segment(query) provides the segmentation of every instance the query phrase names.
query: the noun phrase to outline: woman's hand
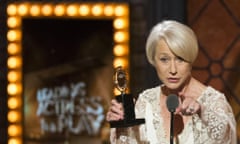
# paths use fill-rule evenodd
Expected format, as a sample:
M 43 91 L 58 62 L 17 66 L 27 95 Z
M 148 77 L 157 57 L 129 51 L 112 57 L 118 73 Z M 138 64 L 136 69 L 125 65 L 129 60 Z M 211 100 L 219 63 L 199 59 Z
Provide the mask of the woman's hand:
M 112 121 L 116 121 L 124 119 L 124 113 L 122 104 L 117 102 L 114 98 L 111 102 L 111 105 L 108 112 L 107 113 L 106 119 L 108 122 Z
M 178 108 L 176 109 L 176 113 L 181 113 L 183 115 L 187 115 L 200 114 L 201 109 L 201 105 L 193 98 L 189 97 L 181 97 L 180 100 L 180 104 Z

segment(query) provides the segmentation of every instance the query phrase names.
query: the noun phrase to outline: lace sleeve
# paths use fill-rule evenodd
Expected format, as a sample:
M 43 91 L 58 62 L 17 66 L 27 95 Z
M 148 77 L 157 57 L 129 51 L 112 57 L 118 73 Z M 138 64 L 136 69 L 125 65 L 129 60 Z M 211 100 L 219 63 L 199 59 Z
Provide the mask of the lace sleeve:
M 145 117 L 145 111 L 146 103 L 143 98 L 142 94 L 141 93 L 137 101 L 136 100 L 135 109 L 136 118 L 141 118 Z
M 204 143 L 205 144 L 213 144 L 211 143 L 217 144 L 215 143 L 222 144 L 236 144 L 236 124 L 232 110 L 225 97 L 223 94 L 217 91 L 212 88 L 208 88 L 198 100 L 198 101 L 201 105 L 201 116 L 195 115 L 193 118 L 194 125 L 195 139 L 200 144 Z

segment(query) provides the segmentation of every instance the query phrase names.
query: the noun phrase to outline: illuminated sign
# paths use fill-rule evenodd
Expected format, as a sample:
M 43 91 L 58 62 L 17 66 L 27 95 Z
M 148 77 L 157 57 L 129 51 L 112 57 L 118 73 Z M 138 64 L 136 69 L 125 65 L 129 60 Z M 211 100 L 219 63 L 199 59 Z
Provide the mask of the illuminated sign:
M 80 134 L 86 131 L 88 135 L 95 135 L 99 133 L 102 123 L 104 119 L 104 110 L 101 101 L 102 101 L 100 96 L 94 96 L 88 97 L 86 94 L 86 84 L 83 82 L 79 82 L 74 84 L 51 87 L 47 87 L 41 88 L 37 90 L 37 102 L 38 100 L 37 116 L 40 117 L 41 130 L 48 133 L 61 133 L 65 130 L 71 133 L 76 134 Z

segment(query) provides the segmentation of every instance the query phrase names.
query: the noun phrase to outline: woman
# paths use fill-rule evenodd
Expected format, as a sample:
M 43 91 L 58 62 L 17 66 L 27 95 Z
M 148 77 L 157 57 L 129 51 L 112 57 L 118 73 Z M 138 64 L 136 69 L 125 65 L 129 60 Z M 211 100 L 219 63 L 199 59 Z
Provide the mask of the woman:
M 183 144 L 236 144 L 236 124 L 232 110 L 224 95 L 210 86 L 206 86 L 191 75 L 192 65 L 196 58 L 198 53 L 198 46 L 196 37 L 193 31 L 187 26 L 175 21 L 170 20 L 166 20 L 154 26 L 147 40 L 146 51 L 148 60 L 155 68 L 159 78 L 163 84 L 157 87 L 145 90 L 139 96 L 136 102 L 135 107 L 136 118 L 144 118 L 147 122 L 141 125 L 127 128 L 127 134 L 119 131 L 119 128 L 111 128 L 111 143 L 117 143 L 122 140 L 126 140 L 130 143 L 139 143 L 144 141 L 151 144 L 169 144 L 170 134 L 170 113 L 167 108 L 166 104 L 166 100 L 169 94 L 174 94 L 178 96 L 180 103 L 175 112 L 174 127 L 174 143 Z M 124 118 L 123 109 L 121 104 L 116 102 L 116 100 L 112 100 L 106 119 L 110 121 L 120 120 Z

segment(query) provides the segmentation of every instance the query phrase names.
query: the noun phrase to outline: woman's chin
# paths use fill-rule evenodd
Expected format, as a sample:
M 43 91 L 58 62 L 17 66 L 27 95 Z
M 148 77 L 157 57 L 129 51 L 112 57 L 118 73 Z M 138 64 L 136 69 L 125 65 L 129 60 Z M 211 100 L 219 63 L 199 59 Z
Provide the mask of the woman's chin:
M 178 90 L 180 86 L 179 84 L 167 84 L 166 87 L 171 90 Z

